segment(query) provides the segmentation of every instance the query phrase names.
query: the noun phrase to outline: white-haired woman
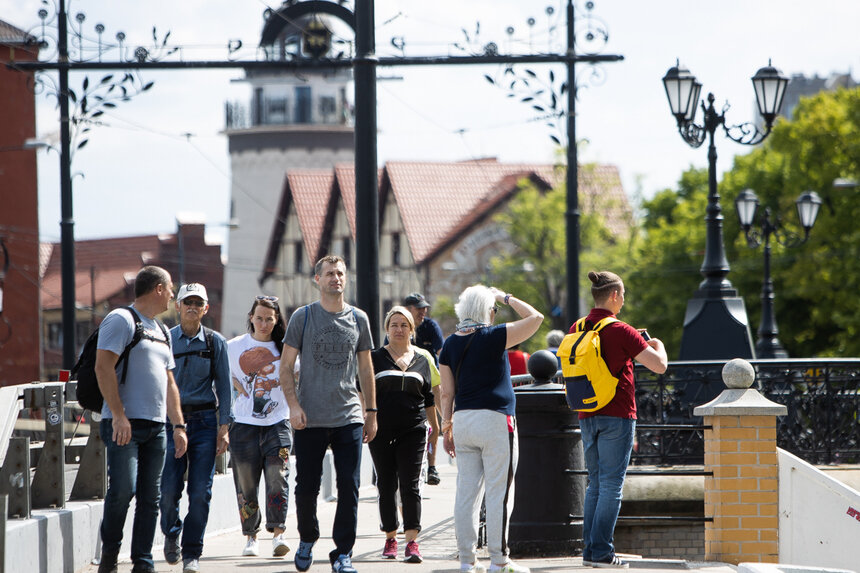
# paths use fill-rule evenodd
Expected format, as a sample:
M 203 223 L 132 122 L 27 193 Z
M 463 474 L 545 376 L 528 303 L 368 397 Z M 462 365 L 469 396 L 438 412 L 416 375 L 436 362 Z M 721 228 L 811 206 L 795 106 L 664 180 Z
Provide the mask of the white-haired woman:
M 514 497 L 512 489 L 518 454 L 514 396 L 506 350 L 525 341 L 536 332 L 543 320 L 543 315 L 527 303 L 496 288 L 475 285 L 463 290 L 455 307 L 459 321 L 456 332 L 446 339 L 440 355 L 440 372 L 442 380 L 442 429 L 445 450 L 453 457 L 456 452 L 458 471 L 455 510 L 455 526 L 461 571 L 484 571 L 476 558 L 478 512 L 482 493 L 485 488 L 487 539 L 492 572 L 528 573 L 528 569 L 511 561 L 508 556 L 507 538 L 508 520 Z M 515 322 L 493 325 L 499 304 L 508 304 L 521 318 Z

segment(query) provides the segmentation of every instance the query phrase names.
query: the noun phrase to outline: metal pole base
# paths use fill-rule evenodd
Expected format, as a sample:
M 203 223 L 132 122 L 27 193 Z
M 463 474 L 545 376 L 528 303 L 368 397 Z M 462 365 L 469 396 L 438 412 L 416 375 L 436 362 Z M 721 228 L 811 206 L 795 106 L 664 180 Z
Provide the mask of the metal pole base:
M 724 360 L 736 358 L 750 359 L 755 357 L 744 300 L 740 297 L 691 298 L 688 302 L 679 357 L 681 361 Z

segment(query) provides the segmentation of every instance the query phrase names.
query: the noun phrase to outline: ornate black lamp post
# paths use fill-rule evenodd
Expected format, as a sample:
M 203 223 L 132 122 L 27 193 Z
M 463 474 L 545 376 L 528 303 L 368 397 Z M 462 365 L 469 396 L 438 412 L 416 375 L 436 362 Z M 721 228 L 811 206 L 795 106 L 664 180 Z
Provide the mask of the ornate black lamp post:
M 782 227 L 778 217 L 773 217 L 769 207 L 765 208 L 760 221 L 760 230 L 752 229 L 759 201 L 753 190 L 747 189 L 740 193 L 735 202 L 736 210 L 748 244 L 752 249 L 764 244 L 764 275 L 761 294 L 762 308 L 761 320 L 755 349 L 757 358 L 787 358 L 788 354 L 783 348 L 778 338 L 778 329 L 773 306 L 774 294 L 770 271 L 770 257 L 771 253 L 770 240 L 772 234 L 775 241 L 786 247 L 795 247 L 805 243 L 814 224 L 822 201 L 815 191 L 807 191 L 801 194 L 796 201 L 798 217 L 804 232 L 802 237 L 787 233 Z
M 672 113 L 675 117 L 680 135 L 691 147 L 700 148 L 707 135 L 709 140 L 708 155 L 709 162 L 708 201 L 705 218 L 707 227 L 705 256 L 701 271 L 704 277 L 693 297 L 688 301 L 680 352 L 680 360 L 722 359 L 738 357 L 753 358 L 750 332 L 743 301 L 726 277 L 730 269 L 725 252 L 722 227 L 723 216 L 717 189 L 715 131 L 721 126 L 728 138 L 743 145 L 756 145 L 766 138 L 780 109 L 788 79 L 770 64 L 758 70 L 752 78 L 759 112 L 764 122 L 763 129 L 752 122 L 728 126 L 725 120 L 728 103 L 720 112 L 716 111 L 712 92 L 701 105 L 704 116 L 702 125 L 695 123 L 701 85 L 689 70 L 677 63 L 662 79 Z

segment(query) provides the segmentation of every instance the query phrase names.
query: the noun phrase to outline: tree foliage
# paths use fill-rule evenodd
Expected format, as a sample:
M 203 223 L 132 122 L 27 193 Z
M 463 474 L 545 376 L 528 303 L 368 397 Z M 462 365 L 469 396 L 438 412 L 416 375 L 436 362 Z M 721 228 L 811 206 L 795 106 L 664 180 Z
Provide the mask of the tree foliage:
M 496 216 L 496 221 L 506 229 L 516 247 L 514 251 L 494 257 L 492 273 L 499 288 L 512 292 L 541 311 L 546 317 L 540 330 L 525 345 L 528 351 L 544 348 L 545 334 L 551 329 L 560 329 L 566 332 L 569 326 L 566 315 L 567 282 L 566 273 L 566 186 L 562 184 L 552 189 L 541 189 L 529 180 L 522 180 L 517 192 L 508 205 L 508 209 Z M 607 267 L 606 258 L 614 261 L 616 265 L 624 265 L 626 258 L 626 243 L 610 233 L 598 211 L 580 215 L 580 266 L 584 270 L 580 282 L 580 292 L 586 295 L 591 291 L 583 279 L 588 268 Z M 503 317 L 511 320 L 517 318 L 512 315 Z
M 794 202 L 803 191 L 814 190 L 822 197 L 823 205 L 807 243 L 797 248 L 786 248 L 772 240 L 771 272 L 775 293 L 775 310 L 782 343 L 791 356 L 860 356 L 860 299 L 856 296 L 860 281 L 860 231 L 856 223 L 860 217 L 860 188 L 836 188 L 833 182 L 838 178 L 860 181 L 860 88 L 820 94 L 801 100 L 791 121 L 780 121 L 764 145 L 746 156 L 738 157 L 731 172 L 726 174 L 721 189 L 729 206 L 743 188 L 752 188 L 759 197 L 761 210 L 767 206 L 778 216 L 785 231 L 801 235 Z M 760 294 L 763 268 L 762 248 L 748 249 L 733 212 L 727 227 L 727 250 L 733 269 L 730 279 L 745 298 L 753 330 L 760 321 Z
M 765 143 L 748 154 L 738 157 L 719 185 L 724 218 L 723 227 L 726 250 L 731 269 L 728 277 L 745 301 L 751 330 L 755 333 L 760 322 L 763 269 L 763 248 L 749 249 L 736 216 L 734 201 L 741 190 L 751 187 L 759 197 L 761 210 L 768 206 L 780 218 L 783 231 L 789 235 L 800 233 L 794 200 L 805 190 L 815 190 L 825 201 L 807 244 L 789 249 L 772 240 L 771 274 L 776 295 L 775 308 L 782 344 L 793 357 L 860 355 L 860 299 L 856 295 L 860 280 L 860 231 L 855 223 L 860 217 L 860 188 L 838 189 L 832 184 L 837 177 L 860 181 L 860 89 L 824 93 L 802 100 L 791 121 L 780 120 Z M 643 204 L 642 235 L 633 248 L 629 276 L 624 277 L 629 294 L 624 319 L 637 326 L 644 326 L 665 341 L 670 358 L 677 358 L 686 304 L 703 278 L 698 272 L 704 258 L 705 230 L 704 216 L 707 199 L 707 170 L 688 169 L 681 177 L 677 190 L 664 190 Z

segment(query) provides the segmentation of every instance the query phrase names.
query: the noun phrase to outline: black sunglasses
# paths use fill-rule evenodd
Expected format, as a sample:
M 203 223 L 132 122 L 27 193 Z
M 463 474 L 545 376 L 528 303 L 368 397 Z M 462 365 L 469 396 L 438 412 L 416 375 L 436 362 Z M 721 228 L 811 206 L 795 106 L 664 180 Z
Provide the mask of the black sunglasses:
M 192 306 L 200 308 L 204 307 L 206 304 L 206 302 L 201 300 L 190 300 L 187 298 L 182 300 L 182 303 L 187 306 Z
M 492 309 L 495 313 L 498 313 L 500 309 L 501 308 L 497 305 L 495 303 Z

